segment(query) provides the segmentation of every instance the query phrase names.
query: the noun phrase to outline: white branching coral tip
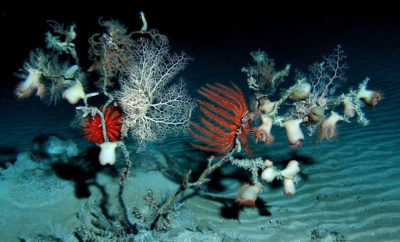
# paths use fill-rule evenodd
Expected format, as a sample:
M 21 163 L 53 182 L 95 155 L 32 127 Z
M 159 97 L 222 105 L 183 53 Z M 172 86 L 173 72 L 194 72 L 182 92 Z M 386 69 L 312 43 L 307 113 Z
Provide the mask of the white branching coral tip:
M 250 54 L 255 62 L 258 64 L 261 64 L 267 61 L 268 57 L 267 53 L 265 51 L 257 50 L 258 51 L 254 51 L 250 52 Z
M 250 207 L 255 208 L 255 202 L 259 193 L 261 192 L 263 187 L 261 183 L 259 182 L 258 182 L 253 185 L 247 184 L 243 184 L 239 189 L 239 191 L 236 200 L 234 201 L 238 203 L 241 205 L 248 206 L 252 206 Z
M 304 121 L 301 119 L 297 119 L 293 120 L 288 120 L 280 125 L 286 129 L 286 135 L 289 142 L 291 146 L 293 146 L 297 148 L 300 146 L 301 146 L 301 141 L 304 140 L 304 136 L 300 127 L 300 124 Z
M 143 25 L 142 26 L 141 30 L 142 32 L 146 32 L 148 27 L 147 24 L 147 22 L 143 11 L 140 11 L 140 18 L 142 22 Z
M 290 69 L 291 65 L 289 64 L 287 64 L 284 69 L 278 72 L 273 73 L 272 77 L 271 78 L 272 82 L 275 82 L 277 80 L 288 76 L 289 74 Z
M 248 87 L 251 89 L 256 90 L 256 91 L 260 89 L 258 84 L 257 83 L 256 79 L 252 76 L 249 76 L 247 80 L 248 84 Z
M 300 171 L 300 169 L 298 161 L 295 160 L 291 160 L 288 164 L 285 169 L 280 172 L 281 176 L 283 177 L 284 183 L 284 193 L 287 195 L 294 195 L 296 191 L 295 184 L 295 177 Z
M 268 160 L 265 160 L 264 164 L 266 168 L 261 174 L 261 179 L 269 183 L 273 181 L 279 174 L 278 172 L 273 165 L 273 163 L 272 161 L 267 159 Z
M 322 122 L 321 127 L 321 134 L 320 139 L 321 141 L 325 139 L 329 140 L 332 138 L 337 139 L 336 123 L 339 121 L 344 120 L 345 120 L 342 116 L 333 111 L 331 111 L 331 113 L 329 117 Z
M 71 66 L 65 71 L 64 78 L 66 79 L 70 79 L 74 78 L 74 77 L 79 69 L 79 66 L 77 65 L 73 65 Z
M 115 164 L 116 160 L 116 155 L 115 151 L 118 144 L 117 142 L 105 142 L 100 145 L 101 150 L 99 156 L 99 160 L 101 165 L 107 165 L 107 164 L 111 165 Z
M 79 100 L 84 98 L 85 97 L 85 93 L 81 82 L 78 80 L 76 80 L 75 84 L 72 86 L 68 88 L 63 92 L 62 97 L 67 100 L 70 104 L 76 104 Z

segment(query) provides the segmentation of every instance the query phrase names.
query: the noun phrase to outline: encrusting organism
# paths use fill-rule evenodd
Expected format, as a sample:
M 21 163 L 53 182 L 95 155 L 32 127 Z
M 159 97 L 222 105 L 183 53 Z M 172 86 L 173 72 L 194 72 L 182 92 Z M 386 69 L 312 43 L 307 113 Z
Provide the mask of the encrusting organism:
M 201 145 L 192 143 L 193 146 L 201 150 L 213 152 L 223 156 L 229 152 L 235 141 L 237 136 L 238 136 L 245 150 L 251 155 L 251 151 L 249 147 L 245 136 L 252 133 L 250 126 L 251 119 L 247 116 L 248 112 L 247 105 L 242 92 L 237 85 L 233 84 L 233 89 L 217 82 L 215 85 L 208 84 L 207 87 L 202 87 L 198 92 L 214 104 L 201 100 L 197 100 L 205 117 L 200 117 L 200 122 L 204 127 L 191 121 L 190 125 L 203 135 L 196 134 L 193 129 L 189 128 L 190 133 L 195 137 L 208 145 Z
M 83 122 L 82 126 L 82 130 L 86 140 L 92 143 L 101 145 L 104 141 L 104 139 L 101 118 L 97 114 L 93 116 L 87 115 Z M 121 136 L 121 132 L 122 118 L 120 113 L 115 107 L 109 106 L 104 113 L 104 117 L 105 129 L 107 137 L 110 141 L 114 142 L 119 140 Z M 103 107 L 101 107 L 99 111 L 103 111 Z

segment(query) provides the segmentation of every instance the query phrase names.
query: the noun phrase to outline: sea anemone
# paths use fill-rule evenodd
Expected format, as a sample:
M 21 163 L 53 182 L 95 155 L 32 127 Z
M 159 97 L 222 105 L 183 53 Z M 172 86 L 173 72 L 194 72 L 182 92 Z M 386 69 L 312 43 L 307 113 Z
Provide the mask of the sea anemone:
M 268 114 L 271 113 L 275 109 L 277 105 L 277 101 L 272 102 L 267 98 L 263 98 L 259 105 L 258 109 L 264 114 Z
M 270 183 L 279 175 L 278 171 L 274 168 L 273 163 L 272 161 L 267 159 L 267 160 L 264 161 L 264 166 L 266 167 L 261 174 L 261 179 L 269 183 Z
M 295 184 L 295 177 L 300 171 L 300 169 L 298 161 L 294 160 L 291 160 L 287 165 L 285 169 L 280 172 L 281 176 L 282 175 L 284 182 L 284 194 L 287 195 L 294 195 L 296 191 Z
M 41 73 L 40 71 L 35 69 L 30 68 L 26 71 L 28 71 L 28 75 L 25 80 L 19 83 L 15 91 L 15 94 L 17 97 L 22 99 L 31 96 L 34 91 L 36 90 L 36 95 L 43 99 L 44 96 L 45 88 L 44 84 L 40 82 Z
M 270 116 L 266 115 L 261 115 L 261 118 L 262 124 L 254 129 L 255 142 L 257 143 L 259 141 L 266 142 L 264 143 L 269 144 L 273 142 L 274 141 L 274 137 L 271 134 L 271 130 L 273 122 L 272 118 Z
M 382 94 L 379 92 L 367 89 L 366 86 L 369 80 L 369 78 L 366 78 L 363 83 L 362 82 L 359 86 L 359 89 L 357 95 L 358 98 L 362 100 L 365 104 L 374 108 L 382 98 Z
M 312 88 L 310 83 L 306 82 L 301 82 L 298 87 L 290 94 L 289 99 L 294 100 L 292 101 L 297 101 L 302 100 L 308 97 L 309 97 L 311 89 Z
M 239 190 L 237 197 L 235 201 L 236 202 L 241 205 L 246 206 L 250 206 L 253 208 L 255 208 L 255 202 L 259 193 L 261 192 L 263 187 L 261 183 L 259 182 L 257 182 L 257 183 L 253 185 L 247 184 L 247 183 L 242 185 Z
M 355 105 L 352 101 L 351 98 L 345 96 L 343 99 L 344 111 L 344 113 L 346 116 L 351 118 L 355 116 L 356 109 Z
M 81 82 L 77 80 L 74 85 L 73 85 L 68 88 L 63 92 L 62 97 L 67 100 L 70 104 L 76 104 L 79 100 L 84 98 L 85 97 L 85 93 Z
M 116 161 L 116 155 L 115 150 L 118 145 L 117 142 L 105 142 L 100 145 L 101 151 L 100 149 L 99 160 L 101 165 L 108 165 L 106 164 L 113 165 Z
M 304 136 L 301 130 L 300 125 L 303 121 L 301 119 L 298 119 L 294 120 L 289 120 L 280 125 L 286 129 L 286 135 L 291 147 L 292 146 L 298 148 L 300 145 L 301 147 L 301 141 L 304 140 Z
M 345 120 L 344 119 L 344 118 L 335 112 L 333 111 L 332 110 L 330 116 L 323 121 L 321 125 L 321 130 L 320 139 L 321 141 L 325 139 L 329 140 L 332 138 L 337 139 L 336 123 L 339 121 Z

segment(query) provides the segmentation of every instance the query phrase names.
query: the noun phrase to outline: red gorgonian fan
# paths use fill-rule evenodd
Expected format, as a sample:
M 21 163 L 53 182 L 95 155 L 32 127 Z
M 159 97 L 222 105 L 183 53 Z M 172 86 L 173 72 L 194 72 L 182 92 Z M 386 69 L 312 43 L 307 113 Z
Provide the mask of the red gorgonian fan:
M 100 144 L 104 143 L 104 139 L 100 116 L 97 113 L 95 116 L 87 115 L 83 122 L 82 126 L 82 130 L 86 140 L 92 143 L 96 144 Z M 106 129 L 106 133 L 109 141 L 114 142 L 119 140 L 121 136 L 122 119 L 121 115 L 115 107 L 109 106 L 106 110 L 104 114 L 104 118 Z M 103 111 L 103 107 L 101 107 L 99 111 Z
M 193 146 L 201 150 L 214 152 L 218 155 L 223 156 L 230 152 L 237 137 L 240 139 L 242 147 L 244 147 L 250 156 L 252 151 L 249 149 L 246 137 L 244 135 L 251 134 L 250 123 L 250 119 L 246 118 L 248 111 L 245 99 L 242 92 L 239 87 L 232 83 L 233 88 L 217 83 L 214 85 L 207 84 L 206 87 L 202 87 L 198 92 L 213 103 L 198 100 L 201 110 L 205 117 L 201 116 L 200 121 L 203 126 L 190 121 L 191 126 L 195 128 L 199 134 L 195 133 L 190 127 L 189 129 L 190 133 L 196 138 L 207 145 L 194 144 L 192 143 Z

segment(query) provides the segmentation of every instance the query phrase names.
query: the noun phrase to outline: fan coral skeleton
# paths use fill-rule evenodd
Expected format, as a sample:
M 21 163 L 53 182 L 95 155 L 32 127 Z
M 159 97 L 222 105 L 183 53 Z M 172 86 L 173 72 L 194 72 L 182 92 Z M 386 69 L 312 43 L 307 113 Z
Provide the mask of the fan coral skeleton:
M 237 137 L 239 138 L 248 154 L 251 155 L 251 150 L 249 149 L 245 135 L 252 133 L 250 126 L 251 119 L 248 113 L 247 105 L 242 92 L 236 85 L 232 83 L 234 89 L 233 89 L 221 84 L 217 83 L 213 85 L 208 84 L 207 87 L 202 87 L 198 92 L 216 105 L 216 106 L 202 100 L 198 100 L 200 105 L 200 109 L 206 117 L 200 117 L 200 121 L 204 128 L 198 124 L 191 122 L 192 127 L 199 131 L 202 135 L 197 134 L 192 129 L 188 129 L 194 137 L 209 145 L 191 144 L 197 148 L 206 151 L 216 152 L 220 155 L 224 155 L 228 153 L 233 146 Z
M 116 99 L 123 112 L 124 121 L 122 129 L 123 136 L 127 136 L 128 129 L 131 134 L 139 143 L 138 151 L 145 149 L 147 141 L 159 141 L 171 134 L 186 130 L 194 106 L 194 102 L 188 95 L 183 80 L 173 84 L 173 78 L 183 69 L 190 58 L 185 53 L 177 54 L 169 54 L 170 49 L 167 42 L 161 42 L 159 43 L 142 38 L 135 42 L 135 46 L 132 50 L 131 64 L 126 69 L 123 78 L 120 79 L 121 90 L 115 93 Z

